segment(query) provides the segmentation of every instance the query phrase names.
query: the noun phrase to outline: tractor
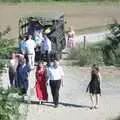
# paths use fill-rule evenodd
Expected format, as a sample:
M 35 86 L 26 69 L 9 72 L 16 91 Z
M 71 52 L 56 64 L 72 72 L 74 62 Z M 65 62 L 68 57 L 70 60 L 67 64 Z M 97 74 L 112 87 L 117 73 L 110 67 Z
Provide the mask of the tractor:
M 51 13 L 53 14 L 49 13 L 50 14 L 43 13 L 45 14 L 40 14 L 35 16 L 31 15 L 23 17 L 20 17 L 19 22 L 19 40 L 23 40 L 22 39 L 25 34 L 29 34 L 32 35 L 34 41 L 34 34 L 35 30 L 40 30 L 42 29 L 46 34 L 49 39 L 50 39 L 51 43 L 52 49 L 50 53 L 50 61 L 52 61 L 56 59 L 56 60 L 60 60 L 62 57 L 62 50 L 65 48 L 66 44 L 65 34 L 64 25 L 65 23 L 64 18 L 64 14 L 62 13 Z M 46 55 L 45 54 L 41 56 L 40 47 L 39 48 L 35 48 L 35 61 L 44 60 L 42 61 L 47 61 Z

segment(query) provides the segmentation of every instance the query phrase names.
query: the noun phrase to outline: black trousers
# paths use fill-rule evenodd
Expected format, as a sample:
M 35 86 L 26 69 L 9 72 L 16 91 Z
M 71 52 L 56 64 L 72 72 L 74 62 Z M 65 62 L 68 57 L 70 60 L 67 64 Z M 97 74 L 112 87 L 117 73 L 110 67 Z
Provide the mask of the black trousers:
M 53 101 L 55 105 L 58 105 L 59 99 L 59 91 L 61 83 L 61 80 L 50 80 L 51 94 L 52 92 Z
M 46 59 L 47 62 L 51 61 L 50 60 L 50 53 L 47 51 L 45 51 Z

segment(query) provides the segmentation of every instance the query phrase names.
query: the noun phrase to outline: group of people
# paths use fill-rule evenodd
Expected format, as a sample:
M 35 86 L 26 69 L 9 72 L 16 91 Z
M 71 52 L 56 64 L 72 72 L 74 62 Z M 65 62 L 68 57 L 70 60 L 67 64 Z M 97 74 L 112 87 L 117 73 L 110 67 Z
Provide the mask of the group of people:
M 41 54 L 41 56 L 39 57 L 43 58 L 42 54 L 43 55 L 44 53 L 47 57 L 47 59 L 49 59 L 49 55 L 51 51 L 52 47 L 51 42 L 50 40 L 44 32 L 39 30 L 40 31 L 36 30 L 34 34 L 34 36 L 33 36 L 29 34 L 25 34 L 23 40 L 20 41 L 20 45 L 19 48 L 20 49 L 20 53 L 25 56 L 26 61 L 29 65 L 31 69 L 34 69 L 35 59 L 35 49 L 38 49 Z
M 19 88 L 21 90 L 22 94 L 26 96 L 28 91 L 29 85 L 29 75 L 31 71 L 31 70 L 35 68 L 34 63 L 35 65 L 35 49 L 36 47 L 40 47 L 41 51 L 41 53 L 45 53 L 48 55 L 51 51 L 51 42 L 47 36 L 43 31 L 38 31 L 37 29 L 34 33 L 34 39 L 33 41 L 33 36 L 29 34 L 30 35 L 25 35 L 23 40 L 21 41 L 20 42 L 20 52 L 19 54 L 15 53 L 12 53 L 11 57 L 10 55 L 9 74 L 10 86 L 13 87 Z M 62 67 L 60 66 L 58 61 L 54 60 L 53 62 L 48 61 L 46 65 L 45 66 L 43 61 L 38 62 L 38 64 L 35 71 L 35 76 L 36 80 L 35 85 L 36 91 L 36 95 L 41 104 L 43 102 L 41 101 L 46 101 L 48 100 L 47 85 L 49 83 L 51 90 L 52 95 L 54 104 L 56 108 L 58 106 L 59 98 L 59 91 L 60 87 L 63 82 L 64 73 Z M 91 109 L 98 108 L 99 102 L 99 95 L 101 95 L 101 90 L 100 85 L 101 77 L 98 66 L 94 64 L 91 71 L 91 79 L 86 90 L 87 92 L 89 91 L 91 99 L 92 105 Z M 67 43 L 68 41 L 68 47 L 73 48 L 75 47 L 75 33 L 71 26 L 68 34 Z M 97 101 L 94 101 L 94 95 L 96 99 L 95 100 Z
M 48 97 L 47 86 L 49 84 L 51 89 L 51 93 L 53 98 L 53 102 L 56 108 L 58 106 L 59 100 L 59 91 L 61 84 L 63 84 L 64 73 L 62 67 L 60 66 L 58 61 L 54 60 L 53 62 L 48 63 L 45 65 L 44 66 L 44 62 L 39 62 L 36 68 L 35 73 L 36 83 L 35 81 L 36 95 L 41 104 L 44 101 L 48 101 Z M 27 95 L 29 84 L 29 75 L 31 71 L 29 64 L 26 64 L 26 59 L 22 56 L 18 54 L 14 55 L 16 54 L 13 53 L 10 60 L 9 73 L 9 78 L 11 87 L 13 86 L 17 88 L 20 88 L 25 96 Z M 94 64 L 92 67 L 91 74 L 91 79 L 87 87 L 86 92 L 89 92 L 90 94 L 91 101 L 92 105 L 91 109 L 95 109 L 98 108 L 99 104 L 99 95 L 101 95 L 101 85 L 100 87 L 101 81 L 101 76 L 99 71 L 99 67 L 96 67 L 98 66 Z
M 26 65 L 26 60 L 22 54 L 12 53 L 10 57 L 9 66 L 9 74 L 10 86 L 13 87 L 19 88 L 23 94 L 27 94 L 28 86 L 28 80 L 29 74 L 31 70 L 29 65 L 27 63 Z
M 35 73 L 36 83 L 35 81 L 36 95 L 37 97 L 41 104 L 42 102 L 43 101 L 47 101 L 48 99 L 47 86 L 48 82 L 51 88 L 51 92 L 53 97 L 53 101 L 56 108 L 58 106 L 59 98 L 59 91 L 61 84 L 62 81 L 63 83 L 63 79 L 64 73 L 62 67 L 60 66 L 58 61 L 54 60 L 53 62 L 47 63 L 45 66 L 43 61 L 39 62 L 36 68 Z M 9 75 L 10 85 L 11 87 L 15 87 L 19 89 L 20 89 L 20 93 L 22 93 L 22 95 L 26 96 L 28 92 L 29 84 L 30 77 L 29 77 L 31 70 L 31 69 L 28 63 L 26 63 L 26 60 L 24 56 L 20 54 L 15 54 L 14 52 L 11 56 L 10 60 L 9 69 Z
M 64 73 L 62 68 L 59 64 L 59 62 L 55 60 L 56 61 L 51 62 L 51 64 L 47 64 L 47 65 L 46 69 L 44 65 L 42 64 L 44 63 L 41 63 L 37 66 L 36 71 L 36 89 L 37 97 L 40 101 L 41 103 L 43 100 L 46 101 L 48 100 L 48 96 L 46 86 L 48 83 L 50 86 L 52 95 L 54 104 L 56 108 L 58 106 L 59 98 L 59 91 L 61 84 L 63 81 Z

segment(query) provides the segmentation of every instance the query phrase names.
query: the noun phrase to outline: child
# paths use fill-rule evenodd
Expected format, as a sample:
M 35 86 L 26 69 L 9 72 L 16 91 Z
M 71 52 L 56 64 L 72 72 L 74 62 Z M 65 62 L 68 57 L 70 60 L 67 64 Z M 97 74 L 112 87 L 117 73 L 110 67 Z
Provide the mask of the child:
M 99 95 L 101 95 L 100 81 L 101 78 L 100 77 L 99 68 L 95 66 L 92 68 L 91 77 L 91 82 L 90 80 L 89 84 L 87 88 L 87 91 L 89 91 L 91 99 L 92 105 L 91 109 L 95 108 L 96 110 L 98 108 L 99 102 Z M 96 98 L 94 102 L 94 96 Z

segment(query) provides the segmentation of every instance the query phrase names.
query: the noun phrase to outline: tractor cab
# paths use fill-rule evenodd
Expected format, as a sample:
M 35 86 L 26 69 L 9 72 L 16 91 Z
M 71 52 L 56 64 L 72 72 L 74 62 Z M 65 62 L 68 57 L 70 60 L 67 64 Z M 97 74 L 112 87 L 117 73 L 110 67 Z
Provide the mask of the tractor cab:
M 23 17 L 22 16 L 19 20 L 19 40 L 22 40 L 24 35 L 26 34 L 28 35 L 32 35 L 32 39 L 36 41 L 37 47 L 35 49 L 35 60 L 38 61 L 40 60 L 47 61 L 47 59 L 45 53 L 42 53 L 41 49 L 42 47 L 42 42 L 44 42 L 44 39 L 39 45 L 39 43 L 36 38 L 36 34 L 40 33 L 38 34 L 40 35 L 41 33 L 41 38 L 43 33 L 47 35 L 47 36 L 51 42 L 51 49 L 52 47 L 50 54 L 50 59 L 51 61 L 55 59 L 61 59 L 61 53 L 64 48 L 65 48 L 66 44 L 65 34 L 64 25 L 65 21 L 64 20 L 64 15 L 63 13 L 59 13 L 47 14 L 43 13 L 45 14 L 39 14 L 39 16 L 32 15 Z

